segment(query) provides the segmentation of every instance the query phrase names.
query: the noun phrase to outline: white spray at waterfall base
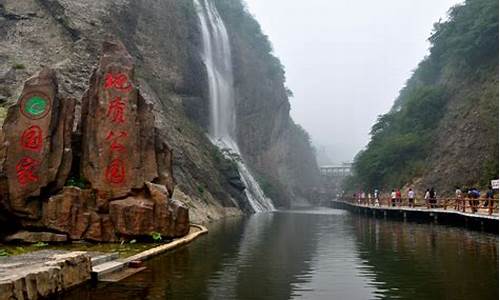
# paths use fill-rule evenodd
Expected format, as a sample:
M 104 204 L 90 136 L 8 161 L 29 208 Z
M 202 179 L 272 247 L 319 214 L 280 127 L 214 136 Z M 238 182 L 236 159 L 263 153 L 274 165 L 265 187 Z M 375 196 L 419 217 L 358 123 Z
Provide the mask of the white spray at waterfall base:
M 241 158 L 241 155 L 237 144 L 235 141 L 236 116 L 233 83 L 232 60 L 228 34 L 224 23 L 220 17 L 216 8 L 210 0 L 194 0 L 195 5 L 200 23 L 203 42 L 203 46 L 202 57 L 207 70 L 208 80 L 210 108 L 210 121 L 209 136 L 211 141 L 221 149 L 227 149 Z M 242 159 L 235 160 L 225 153 L 226 157 L 232 159 L 237 163 L 241 179 L 246 187 L 245 192 L 252 208 L 256 212 L 271 211 L 275 209 L 270 199 L 266 197 L 259 185 L 250 172 Z

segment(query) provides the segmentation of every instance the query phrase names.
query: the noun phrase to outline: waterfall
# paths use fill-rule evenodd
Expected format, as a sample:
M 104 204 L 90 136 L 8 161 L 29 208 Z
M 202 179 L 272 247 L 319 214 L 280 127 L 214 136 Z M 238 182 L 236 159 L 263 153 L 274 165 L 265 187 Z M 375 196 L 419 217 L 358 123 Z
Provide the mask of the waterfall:
M 237 163 L 241 179 L 246 186 L 245 193 L 254 212 L 271 211 L 275 209 L 270 199 L 266 197 L 259 185 L 246 166 L 241 156 L 235 137 L 236 119 L 231 52 L 227 30 L 214 4 L 209 0 L 194 0 L 195 5 L 201 28 L 203 47 L 201 55 L 206 67 L 208 77 L 210 117 L 209 137 L 211 141 L 223 151 L 227 157 L 232 159 Z M 240 159 L 234 159 L 235 154 Z

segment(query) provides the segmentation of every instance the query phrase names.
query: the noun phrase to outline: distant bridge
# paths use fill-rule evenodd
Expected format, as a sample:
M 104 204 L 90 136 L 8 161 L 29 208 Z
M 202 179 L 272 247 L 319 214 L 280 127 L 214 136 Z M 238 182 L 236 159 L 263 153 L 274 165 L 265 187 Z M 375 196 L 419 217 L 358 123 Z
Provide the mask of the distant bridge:
M 326 165 L 320 166 L 320 173 L 323 177 L 334 178 L 341 178 L 349 176 L 352 174 L 352 163 L 342 163 L 338 165 Z

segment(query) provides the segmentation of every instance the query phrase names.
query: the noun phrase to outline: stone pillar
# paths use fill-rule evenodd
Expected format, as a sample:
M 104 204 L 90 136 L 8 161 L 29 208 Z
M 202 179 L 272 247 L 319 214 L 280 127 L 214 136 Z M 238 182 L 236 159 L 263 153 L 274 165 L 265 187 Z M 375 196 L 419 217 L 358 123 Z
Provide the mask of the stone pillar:
M 71 99 L 61 100 L 58 95 L 55 71 L 45 68 L 31 78 L 27 80 L 17 104 L 10 107 L 2 129 L 4 136 L 1 152 L 5 155 L 3 170 L 7 183 L 8 191 L 2 191 L 3 197 L 8 198 L 8 204 L 14 213 L 24 215 L 31 218 L 37 218 L 41 204 L 41 200 L 28 201 L 29 197 L 40 196 L 42 189 L 47 187 L 47 192 L 61 188 L 64 184 L 70 171 L 72 158 L 71 143 L 71 132 L 73 124 L 75 101 Z
M 83 175 L 90 183 L 93 189 L 97 190 L 99 199 L 110 199 L 126 196 L 133 189 L 141 189 L 146 181 L 153 181 L 158 175 L 155 148 L 154 116 L 152 110 L 152 104 L 146 102 L 138 93 L 134 77 L 134 69 L 133 60 L 121 42 L 115 41 L 106 41 L 103 45 L 103 53 L 98 67 L 91 79 L 89 88 L 83 100 L 82 109 L 83 145 L 81 167 Z

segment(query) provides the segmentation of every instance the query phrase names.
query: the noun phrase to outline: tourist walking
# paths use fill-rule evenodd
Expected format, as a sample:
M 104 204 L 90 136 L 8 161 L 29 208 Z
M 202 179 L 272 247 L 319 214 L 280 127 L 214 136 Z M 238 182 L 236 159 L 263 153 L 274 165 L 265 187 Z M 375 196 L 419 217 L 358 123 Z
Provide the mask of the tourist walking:
M 409 206 L 410 207 L 415 207 L 415 192 L 410 188 L 407 195 L 408 196 Z
M 472 212 L 474 213 L 478 211 L 479 202 L 480 192 L 477 188 L 474 187 L 468 191 L 469 203 L 471 207 Z
M 400 189 L 397 189 L 396 194 L 396 196 L 397 206 L 400 207 L 402 202 L 402 197 Z
M 427 208 L 430 208 L 430 190 L 428 189 L 427 188 L 424 196 L 424 198 Z
M 494 191 L 491 185 L 490 185 L 486 194 L 486 199 L 484 204 L 484 208 L 486 208 L 490 206 L 493 206 L 494 192 Z
M 431 208 L 436 208 L 437 206 L 437 196 L 435 191 L 433 187 L 432 187 L 430 191 L 430 196 Z
M 395 191 L 394 188 L 391 192 L 391 206 L 393 206 L 393 208 L 396 204 L 396 200 L 397 196 Z
M 456 196 L 455 204 L 455 208 L 456 210 L 460 210 L 462 203 L 462 191 L 457 185 L 455 192 L 455 198 Z

